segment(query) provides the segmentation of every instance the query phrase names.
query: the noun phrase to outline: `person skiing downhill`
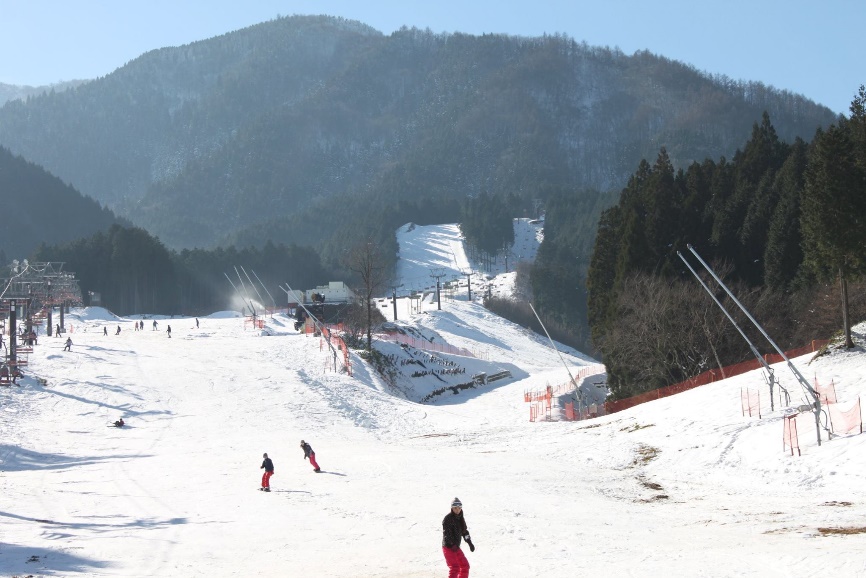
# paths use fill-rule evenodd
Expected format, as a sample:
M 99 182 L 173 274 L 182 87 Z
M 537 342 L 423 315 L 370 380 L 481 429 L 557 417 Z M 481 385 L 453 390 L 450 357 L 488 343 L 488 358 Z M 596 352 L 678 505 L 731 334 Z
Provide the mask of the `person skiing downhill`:
M 449 578 L 468 578 L 470 566 L 468 561 L 460 547 L 461 539 L 465 540 L 472 553 L 475 549 L 471 540 L 463 514 L 461 501 L 455 497 L 451 504 L 451 510 L 442 521 L 443 531 L 442 550 L 449 569 Z
M 274 466 L 272 460 L 269 458 L 267 452 L 262 455 L 264 459 L 260 469 L 264 469 L 265 471 L 262 477 L 262 482 L 260 490 L 267 492 L 270 492 L 269 479 L 274 473 Z
M 71 353 L 71 347 L 73 344 L 71 337 L 68 337 L 65 344 L 64 351 L 70 351 Z
M 303 440 L 301 440 L 300 445 L 304 452 L 304 458 L 309 460 L 314 469 L 317 473 L 321 471 L 319 466 L 316 461 L 315 457 L 315 453 L 310 445 Z

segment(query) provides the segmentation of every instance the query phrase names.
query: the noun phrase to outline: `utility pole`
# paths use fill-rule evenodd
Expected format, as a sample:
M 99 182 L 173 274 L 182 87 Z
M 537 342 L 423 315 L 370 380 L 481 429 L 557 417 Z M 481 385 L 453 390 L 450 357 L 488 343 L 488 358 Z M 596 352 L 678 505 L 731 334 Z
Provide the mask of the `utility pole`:
M 468 299 L 469 302 L 473 301 L 472 300 L 471 285 L 471 277 L 473 274 L 471 270 L 468 272 L 462 272 L 461 270 L 461 274 L 467 277 Z
M 397 301 L 396 290 L 398 288 L 403 287 L 403 283 L 399 285 L 391 285 L 392 291 L 392 297 L 393 309 L 394 321 L 398 320 L 397 319 L 397 310 L 396 299 Z
M 441 310 L 440 282 L 440 278 L 445 276 L 444 269 L 442 268 L 437 268 L 435 269 L 431 269 L 431 277 L 436 279 L 436 288 L 437 306 L 437 310 Z

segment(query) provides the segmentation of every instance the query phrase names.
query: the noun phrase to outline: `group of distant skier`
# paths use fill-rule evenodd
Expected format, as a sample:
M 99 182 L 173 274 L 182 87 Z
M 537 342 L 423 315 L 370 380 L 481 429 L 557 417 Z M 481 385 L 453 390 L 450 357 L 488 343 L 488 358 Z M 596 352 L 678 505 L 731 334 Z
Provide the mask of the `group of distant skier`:
M 136 321 L 134 325 L 136 331 L 144 331 L 144 320 Z M 71 347 L 73 344 L 71 337 L 68 336 L 64 347 L 64 351 L 71 351 Z M 171 334 L 172 330 L 170 325 L 167 325 L 166 332 L 168 338 L 171 338 Z M 114 335 L 120 335 L 121 331 L 121 326 L 117 325 Z M 158 327 L 158 323 L 154 319 L 152 326 L 154 331 L 156 331 Z M 60 337 L 61 330 L 59 325 L 57 324 L 56 335 Z M 103 334 L 107 336 L 108 332 L 107 326 L 103 326 Z M 195 318 L 196 328 L 200 326 L 198 318 Z M 2 347 L 2 342 L 0 342 L 0 347 Z
M 270 492 L 270 486 L 269 481 L 274 472 L 274 466 L 273 461 L 269 458 L 267 452 L 262 455 L 264 459 L 260 468 L 265 470 L 265 471 L 262 477 L 260 491 Z M 318 473 L 322 472 L 315 458 L 315 453 L 311 446 L 303 440 L 300 441 L 300 446 L 304 453 L 304 459 L 308 459 L 314 468 L 314 472 Z

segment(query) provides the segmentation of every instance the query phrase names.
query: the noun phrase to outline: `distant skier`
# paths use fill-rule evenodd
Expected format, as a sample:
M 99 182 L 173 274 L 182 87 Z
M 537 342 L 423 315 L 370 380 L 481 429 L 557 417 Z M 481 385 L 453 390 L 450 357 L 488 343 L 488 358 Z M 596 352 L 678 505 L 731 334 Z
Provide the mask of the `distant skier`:
M 171 338 L 171 327 L 169 324 L 167 327 L 167 332 L 168 338 Z
M 315 453 L 310 445 L 303 440 L 301 440 L 300 445 L 304 452 L 304 458 L 309 460 L 314 469 L 315 472 L 320 472 L 320 468 L 316 461 L 315 457 Z
M 470 565 L 460 547 L 461 539 L 465 540 L 472 553 L 475 549 L 471 540 L 463 514 L 461 501 L 455 497 L 451 504 L 451 510 L 442 521 L 443 531 L 442 550 L 449 569 L 449 578 L 468 578 Z
M 68 337 L 65 344 L 64 351 L 70 351 L 71 353 L 71 347 L 73 344 L 71 337 Z
M 56 327 L 56 337 L 60 337 L 61 335 L 61 328 L 59 324 L 57 324 Z
M 157 329 L 157 327 L 158 325 L 156 320 L 154 320 L 152 324 L 153 329 L 151 330 L 156 331 Z
M 103 327 L 104 333 L 104 335 L 107 336 L 108 334 L 107 330 L 107 326 L 105 326 Z
M 274 473 L 274 466 L 272 460 L 269 458 L 267 453 L 264 453 L 263 456 L 264 460 L 260 468 L 265 470 L 265 471 L 262 477 L 262 481 L 260 490 L 267 492 L 270 492 L 269 479 Z
M 121 332 L 121 328 L 119 324 L 116 329 L 116 331 L 115 335 L 119 335 Z
M 114 426 L 120 428 L 124 426 L 126 424 L 125 423 L 122 417 L 120 419 L 114 422 Z
M 200 328 L 199 327 L 199 320 L 197 317 L 195 320 L 196 325 L 196 329 Z

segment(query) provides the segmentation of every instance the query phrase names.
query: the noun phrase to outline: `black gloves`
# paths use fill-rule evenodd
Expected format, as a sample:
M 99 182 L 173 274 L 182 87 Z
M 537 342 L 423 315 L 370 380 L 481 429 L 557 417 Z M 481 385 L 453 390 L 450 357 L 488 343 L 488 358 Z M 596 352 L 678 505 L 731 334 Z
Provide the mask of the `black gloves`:
M 464 539 L 469 547 L 470 548 L 470 552 L 474 552 L 475 550 L 474 544 L 472 543 L 471 538 L 469 534 L 464 535 Z

